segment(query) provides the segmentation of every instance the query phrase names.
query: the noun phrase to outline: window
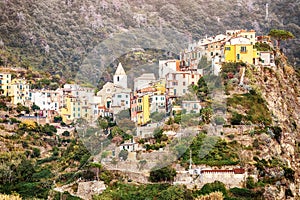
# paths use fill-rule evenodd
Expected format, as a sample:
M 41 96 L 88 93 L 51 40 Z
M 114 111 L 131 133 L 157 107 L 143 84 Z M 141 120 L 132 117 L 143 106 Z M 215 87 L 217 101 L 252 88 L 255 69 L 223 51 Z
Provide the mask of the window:
M 128 105 L 128 101 L 126 101 L 127 106 Z
M 225 50 L 230 51 L 232 49 L 229 47 L 225 47 Z
M 117 76 L 117 80 L 119 83 L 120 79 L 119 76 Z
M 240 60 L 240 54 L 237 54 L 237 60 Z
M 211 56 L 213 56 L 213 52 L 211 52 Z
M 176 95 L 176 89 L 174 89 L 174 95 Z
M 192 74 L 192 78 L 194 78 L 194 74 Z
M 185 80 L 183 83 L 183 86 L 187 85 L 186 84 Z
M 241 52 L 247 52 L 246 46 L 242 46 L 241 48 Z
M 117 98 L 121 98 L 123 96 L 121 95 L 117 95 Z
M 80 108 L 78 108 L 78 111 L 80 111 Z
M 162 102 L 164 99 L 164 97 L 161 97 Z
M 183 89 L 183 93 L 185 94 L 186 93 L 186 89 Z
M 185 74 L 181 74 L 183 75 L 183 78 L 185 78 Z

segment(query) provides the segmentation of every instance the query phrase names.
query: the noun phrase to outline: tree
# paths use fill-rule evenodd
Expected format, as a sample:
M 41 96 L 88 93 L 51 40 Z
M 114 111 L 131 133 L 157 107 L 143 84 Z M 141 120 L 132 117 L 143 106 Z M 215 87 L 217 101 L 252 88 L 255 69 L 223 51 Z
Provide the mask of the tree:
M 208 92 L 208 86 L 204 78 L 202 77 L 198 80 L 197 85 L 192 85 L 191 88 L 192 90 L 197 96 L 200 100 L 204 100 L 205 98 L 206 96 L 207 98 Z
M 216 181 L 212 183 L 208 183 L 204 185 L 201 189 L 202 190 L 195 192 L 198 194 L 204 195 L 209 194 L 213 192 L 217 192 L 218 191 L 223 193 L 225 197 L 226 195 L 227 197 L 227 191 L 224 183 L 223 183 L 219 181 Z
M 33 158 L 38 157 L 39 157 L 41 153 L 40 154 L 40 149 L 36 148 L 33 148 L 33 151 L 31 155 Z
M 273 29 L 269 32 L 269 34 L 268 35 L 275 39 L 277 42 L 277 48 L 280 48 L 280 43 L 282 40 L 286 40 L 295 38 L 295 36 L 290 32 L 285 30 Z
M 168 167 L 164 167 L 159 169 L 155 169 L 155 167 L 150 173 L 149 181 L 150 180 L 152 182 L 156 182 L 169 181 L 173 181 L 175 176 L 176 176 L 176 170 L 169 166 Z
M 31 107 L 31 108 L 33 111 L 40 110 L 40 107 L 38 106 L 34 103 L 33 104 Z
M 206 108 L 202 108 L 200 111 L 201 117 L 202 117 L 202 121 L 207 124 L 210 122 L 212 117 L 213 111 L 211 107 L 204 107 Z
M 54 116 L 54 122 L 57 123 L 62 122 L 62 117 L 60 116 Z
M 127 160 L 128 156 L 128 151 L 126 150 L 121 150 L 119 154 L 119 158 L 122 158 L 122 160 Z

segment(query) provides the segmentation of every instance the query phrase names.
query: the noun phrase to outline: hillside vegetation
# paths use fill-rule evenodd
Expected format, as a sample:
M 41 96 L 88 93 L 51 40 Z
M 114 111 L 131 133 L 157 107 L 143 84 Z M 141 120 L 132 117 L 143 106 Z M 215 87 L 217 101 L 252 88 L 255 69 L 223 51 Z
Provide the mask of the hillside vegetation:
M 5 0 L 0 2 L 1 13 L 0 18 L 0 46 L 5 49 L 1 54 L 0 65 L 8 66 L 7 60 L 14 58 L 13 66 L 23 63 L 22 67 L 32 67 L 69 78 L 75 76 L 83 61 L 93 49 L 106 39 L 113 37 L 117 33 L 132 29 L 146 29 L 156 30 L 173 29 L 184 34 L 187 39 L 198 39 L 210 35 L 222 33 L 227 29 L 254 29 L 260 34 L 267 34 L 271 28 L 287 29 L 297 36 L 300 32 L 299 10 L 300 6 L 298 1 L 287 0 L 283 1 L 268 1 L 264 2 L 256 0 L 204 1 L 200 0 L 194 1 L 169 1 L 161 1 L 155 0 L 151 1 L 137 0 L 128 1 L 122 0 L 90 0 L 86 1 L 72 0 L 61 1 L 57 0 L 46 1 L 28 0 L 21 1 L 13 0 Z M 286 51 L 292 63 L 299 62 L 300 55 L 299 40 L 297 39 L 289 43 Z M 268 3 L 268 16 L 266 19 L 266 3 Z M 10 57 L 4 52 L 11 52 L 14 56 Z M 100 57 L 94 59 L 100 60 Z

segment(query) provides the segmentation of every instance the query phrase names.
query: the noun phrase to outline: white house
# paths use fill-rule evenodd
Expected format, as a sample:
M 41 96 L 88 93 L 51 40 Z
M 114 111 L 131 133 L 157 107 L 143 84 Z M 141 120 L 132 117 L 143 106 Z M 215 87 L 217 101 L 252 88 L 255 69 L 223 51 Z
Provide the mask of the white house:
M 111 107 L 113 111 L 114 114 L 116 114 L 123 110 L 130 109 L 130 95 L 131 91 L 128 89 L 126 90 L 120 91 L 116 91 L 112 96 L 112 103 Z
M 171 59 L 173 60 L 159 60 L 159 79 L 164 79 L 166 75 L 166 74 L 170 73 L 175 72 L 178 70 L 179 70 L 179 66 L 180 62 L 181 61 L 177 60 Z
M 30 95 L 29 100 L 36 105 L 40 107 L 40 110 L 54 111 L 59 112 L 63 104 L 63 91 L 60 89 L 56 89 L 58 90 L 30 90 L 29 97 Z
M 261 64 L 265 66 L 275 66 L 275 61 L 273 52 L 269 51 L 259 51 L 260 61 Z
M 166 111 L 166 99 L 165 95 L 161 95 L 153 94 L 150 98 L 150 113 L 157 112 L 165 113 Z
M 134 79 L 134 91 L 136 91 L 150 86 L 150 83 L 157 81 L 156 80 L 154 73 L 145 73 L 143 74 L 139 77 Z
M 200 101 L 182 101 L 182 110 L 185 110 L 187 114 L 188 113 L 199 113 L 201 109 L 202 108 L 201 103 Z

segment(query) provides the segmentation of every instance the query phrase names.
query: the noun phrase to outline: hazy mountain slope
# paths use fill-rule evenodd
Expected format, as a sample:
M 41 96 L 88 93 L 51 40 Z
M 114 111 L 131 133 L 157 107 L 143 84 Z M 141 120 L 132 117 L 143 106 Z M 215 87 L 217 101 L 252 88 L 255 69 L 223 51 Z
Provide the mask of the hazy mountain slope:
M 162 1 L 154 0 L 150 1 L 142 0 L 90 0 L 86 1 L 70 0 L 61 1 L 57 0 L 46 1 L 28 0 L 21 1 L 13 0 L 1 0 L 0 5 L 1 10 L 0 19 L 0 37 L 8 50 L 12 48 L 14 53 L 19 55 L 19 60 L 28 61 L 35 67 L 41 66 L 49 72 L 62 74 L 67 77 L 73 76 L 85 57 L 95 46 L 115 32 L 126 29 L 143 27 L 164 28 L 173 28 L 195 39 L 214 34 L 223 33 L 227 29 L 255 29 L 260 33 L 267 33 L 270 28 L 282 28 L 293 32 L 298 37 L 300 30 L 299 12 L 300 8 L 299 1 L 286 0 L 282 1 L 239 0 L 223 1 L 218 0 L 210 1 L 197 0 L 193 1 L 166 0 Z M 298 61 L 300 56 L 299 41 L 296 39 L 289 43 L 288 53 Z M 266 2 L 269 6 L 269 16 L 266 20 Z

